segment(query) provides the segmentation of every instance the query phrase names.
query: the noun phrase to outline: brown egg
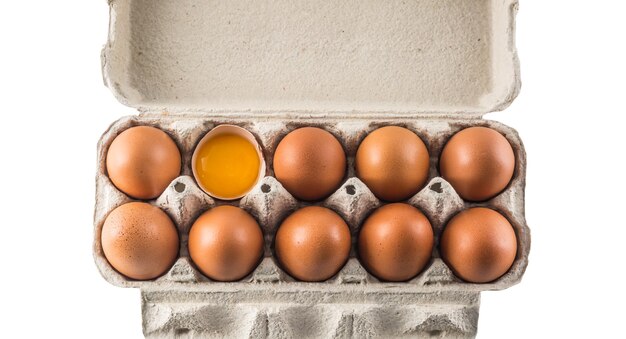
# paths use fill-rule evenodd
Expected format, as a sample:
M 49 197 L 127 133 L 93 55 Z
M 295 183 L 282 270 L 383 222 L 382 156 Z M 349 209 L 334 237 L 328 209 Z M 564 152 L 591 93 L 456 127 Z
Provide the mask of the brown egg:
M 118 189 L 130 196 L 139 199 L 152 199 L 158 197 L 175 178 L 180 174 L 181 166 L 181 156 L 179 150 L 174 142 L 166 133 L 159 129 L 147 126 L 136 126 L 128 129 L 119 134 L 113 141 L 108 150 L 106 160 L 106 168 L 109 178 Z
M 179 240 L 177 229 L 167 214 L 157 207 L 141 202 L 132 202 L 120 206 L 113 210 L 106 218 L 102 228 L 101 241 L 104 255 L 113 268 L 122 274 L 132 279 L 141 280 L 147 280 L 156 278 L 164 274 L 174 263 L 178 256 Z
M 350 230 L 344 220 L 332 210 L 316 206 L 310 206 L 301 209 L 292 214 L 280 225 L 275 238 L 275 248 L 277 259 L 284 270 L 298 280 L 314 282 L 327 280 L 336 274 L 346 262 L 349 255 L 351 244 Z
M 470 127 L 455 134 L 448 142 L 443 149 L 440 160 L 440 169 L 442 177 L 450 183 L 462 199 L 473 201 L 482 201 L 492 198 L 506 188 L 512 178 L 515 166 L 515 157 L 512 147 L 504 136 L 495 130 L 484 127 Z
M 514 262 L 517 251 L 517 244 L 515 232 L 508 220 L 498 212 L 487 208 L 479 207 L 468 209 L 456 215 L 447 225 L 443 232 L 441 239 L 441 254 L 443 259 L 458 277 L 469 282 L 478 283 L 490 282 L 500 277 L 508 271 Z
M 432 227 L 429 221 L 423 213 L 413 206 L 402 203 L 394 203 L 378 208 L 368 217 L 362 227 L 359 237 L 358 248 L 360 261 L 369 272 L 381 280 L 392 281 L 405 281 L 411 279 L 423 270 L 431 258 L 434 240 Z
M 223 205 L 211 209 L 200 216 L 193 224 L 189 234 L 188 246 L 191 259 L 202 273 L 214 280 L 223 281 L 234 281 L 242 279 L 253 271 L 260 261 L 263 253 L 264 241 L 262 231 L 254 218 L 241 208 L 228 205 Z
M 340 185 L 346 170 L 346 155 L 339 141 L 330 133 L 319 128 L 311 127 L 295 129 L 282 139 L 278 146 L 274 155 L 273 165 L 276 178 L 292 195 L 299 199 L 310 201 L 322 199 L 335 191 Z
M 361 143 L 356 153 L 356 169 L 357 175 L 379 199 L 390 201 L 399 201 L 409 198 L 420 190 L 428 178 L 429 170 L 429 153 L 423 141 L 414 133 L 408 129 L 396 126 L 386 126 L 378 129 L 369 134 Z

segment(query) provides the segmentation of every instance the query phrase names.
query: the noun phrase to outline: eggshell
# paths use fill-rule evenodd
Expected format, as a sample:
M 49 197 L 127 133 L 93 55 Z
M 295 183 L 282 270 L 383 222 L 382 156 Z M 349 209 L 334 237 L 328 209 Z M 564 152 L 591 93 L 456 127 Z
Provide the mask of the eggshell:
M 141 202 L 132 202 L 120 206 L 113 210 L 106 218 L 102 228 L 101 239 L 104 255 L 113 268 L 122 274 L 132 279 L 141 280 L 147 280 L 157 278 L 166 272 L 174 263 L 178 255 L 179 241 L 177 229 L 167 214 L 157 207 Z
M 322 207 L 310 206 L 301 209 L 287 217 L 278 229 L 275 240 L 275 246 L 276 256 L 280 264 L 285 271 L 296 279 L 310 282 L 327 280 L 336 274 L 346 262 L 349 255 L 351 244 L 350 230 L 344 220 L 332 210 Z
M 509 142 L 502 134 L 492 129 L 484 127 L 469 127 L 455 134 L 444 147 L 440 159 L 440 169 L 442 177 L 448 181 L 463 199 L 473 201 L 483 201 L 491 198 L 498 194 L 507 187 L 513 175 L 515 167 L 515 155 Z
M 517 253 L 517 241 L 514 229 L 507 219 L 499 213 L 488 208 L 479 207 L 467 209 L 456 215 L 446 226 L 441 237 L 441 254 L 443 259 L 458 277 L 469 282 L 482 283 L 494 281 L 506 273 L 512 265 Z
M 359 258 L 363 266 L 372 274 L 380 279 L 388 281 L 407 281 L 422 271 L 430 260 L 434 242 L 433 229 L 427 217 L 415 207 L 402 203 L 394 203 L 378 208 L 365 221 L 360 232 L 358 246 Z
M 406 199 L 417 193 L 423 186 L 428 178 L 429 168 L 429 152 L 423 141 L 414 133 L 406 128 L 395 126 L 387 126 L 378 129 L 369 134 L 361 143 L 356 153 L 356 169 L 357 175 L 379 199 L 390 201 L 398 201 Z
M 224 281 L 234 281 L 239 280 L 251 273 L 258 264 L 263 253 L 264 240 L 262 232 L 257 222 L 252 216 L 242 209 L 234 206 L 222 205 L 209 210 L 201 215 L 194 223 L 191 228 L 188 241 L 189 251 L 192 260 L 201 272 L 213 280 Z
M 330 133 L 322 129 L 314 127 L 305 127 L 294 130 L 284 137 L 278 145 L 274 155 L 273 165 L 276 178 L 292 195 L 299 199 L 311 201 L 321 199 L 331 194 L 339 187 L 346 171 L 346 155 L 339 141 Z
M 181 157 L 179 149 L 173 140 L 162 130 L 148 126 L 136 126 L 128 129 L 119 134 L 113 141 L 108 150 L 106 160 L 106 167 L 109 178 L 117 188 L 129 196 L 139 199 L 152 199 L 158 197 L 172 181 L 181 173 Z
M 264 175 L 266 170 L 266 166 L 262 150 L 254 135 L 245 129 L 235 125 L 223 124 L 217 126 L 207 133 L 200 141 L 195 148 L 192 157 L 192 172 L 199 187 L 205 192 L 213 197 L 223 200 L 233 200 L 238 199 L 246 195 Z M 211 190 L 203 185 L 203 181 L 199 180 L 200 174 L 196 165 L 198 162 L 198 154 L 204 145 L 209 142 L 214 138 L 226 134 L 226 135 L 231 134 L 241 137 L 249 142 L 254 148 L 257 154 L 259 162 L 258 171 L 256 178 L 247 191 L 231 196 L 224 196 L 211 191 Z

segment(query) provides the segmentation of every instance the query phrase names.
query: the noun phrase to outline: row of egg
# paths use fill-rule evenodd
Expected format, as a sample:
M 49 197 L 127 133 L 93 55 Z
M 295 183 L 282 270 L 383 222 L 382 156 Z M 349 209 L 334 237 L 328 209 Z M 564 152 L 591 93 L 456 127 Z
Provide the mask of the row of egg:
M 358 235 L 357 252 L 359 260 L 368 272 L 382 281 L 407 281 L 422 272 L 431 260 L 435 240 L 432 227 L 428 219 L 419 209 L 404 203 L 391 203 L 376 209 L 364 222 Z M 104 255 L 114 269 L 131 279 L 148 280 L 156 278 L 168 271 L 177 259 L 179 251 L 179 237 L 176 227 L 167 214 L 157 207 L 143 202 L 130 202 L 117 207 L 105 219 L 101 234 L 101 242 Z M 325 207 L 309 206 L 295 211 L 282 222 L 274 237 L 274 253 L 280 267 L 295 279 L 310 282 L 323 281 L 335 276 L 348 260 L 352 242 L 349 227 L 337 213 Z M 458 277 L 468 282 L 479 283 L 491 282 L 506 273 L 514 262 L 517 251 L 517 241 L 514 229 L 506 218 L 494 210 L 482 207 L 475 207 L 464 210 L 452 218 L 445 227 L 441 236 L 439 248 L 442 259 Z M 262 260 L 264 245 L 263 232 L 254 218 L 243 209 L 228 204 L 213 208 L 200 215 L 189 230 L 188 247 L 190 258 L 200 272 L 215 281 L 237 281 L 250 274 Z
M 358 147 L 355 160 L 356 174 L 379 199 L 389 202 L 402 201 L 417 193 L 428 180 L 430 153 L 421 138 L 409 129 L 397 126 L 386 126 L 369 133 Z M 495 130 L 484 127 L 469 127 L 455 134 L 445 145 L 439 159 L 439 172 L 463 199 L 471 201 L 485 201 L 497 195 L 507 187 L 514 173 L 515 159 L 513 149 L 505 137 Z M 346 154 L 340 142 L 329 132 L 317 127 L 303 127 L 290 132 L 279 142 L 273 157 L 273 169 L 276 178 L 295 198 L 308 201 L 318 201 L 328 196 L 340 186 L 346 172 Z M 170 182 L 181 173 L 181 155 L 174 141 L 164 132 L 154 127 L 138 126 L 125 130 L 114 139 L 107 153 L 106 162 L 107 173 L 113 184 L 125 194 L 138 199 L 152 199 L 161 194 Z M 199 187 L 215 198 L 226 200 L 241 198 L 265 175 L 265 165 L 262 152 L 254 136 L 243 128 L 231 125 L 219 125 L 204 136 L 194 151 L 192 159 L 192 170 Z

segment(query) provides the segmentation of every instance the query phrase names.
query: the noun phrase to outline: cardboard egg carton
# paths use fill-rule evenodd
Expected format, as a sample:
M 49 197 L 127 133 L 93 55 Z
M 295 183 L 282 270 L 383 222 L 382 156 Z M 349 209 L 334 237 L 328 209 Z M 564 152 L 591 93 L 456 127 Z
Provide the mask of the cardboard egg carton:
M 104 278 L 116 286 L 141 288 L 144 335 L 151 337 L 391 337 L 402 336 L 469 337 L 475 336 L 481 290 L 501 290 L 520 282 L 528 261 L 530 234 L 523 214 L 526 159 L 521 140 L 512 128 L 481 118 L 484 113 L 506 108 L 518 93 L 520 81 L 513 36 L 516 0 L 482 0 L 462 2 L 449 0 L 365 1 L 313 1 L 295 0 L 209 2 L 201 1 L 111 0 L 110 38 L 102 53 L 104 81 L 122 103 L 135 107 L 142 113 L 117 120 L 103 135 L 98 146 L 94 243 L 94 259 Z M 369 132 L 386 125 L 404 126 L 421 136 L 431 155 L 429 181 L 422 190 L 406 201 L 424 212 L 433 226 L 436 244 L 431 261 L 422 273 L 405 283 L 380 282 L 361 267 L 354 247 L 362 221 L 382 203 L 354 174 L 354 157 L 359 144 Z M 182 172 L 152 204 L 163 209 L 178 227 L 181 242 L 179 258 L 167 273 L 154 281 L 135 281 L 118 274 L 105 260 L 100 241 L 101 228 L 108 213 L 116 207 L 132 200 L 114 187 L 105 173 L 106 150 L 117 134 L 134 125 L 153 125 L 170 134 L 182 152 Z M 281 221 L 294 210 L 311 204 L 329 207 L 343 217 L 350 226 L 353 244 L 349 260 L 336 276 L 322 283 L 297 282 L 278 267 L 272 252 L 273 237 Z M 473 206 L 488 206 L 501 212 L 513 224 L 518 240 L 517 258 L 508 273 L 490 284 L 470 284 L 455 277 L 439 256 L 437 244 L 446 222 L 459 211 Z M 225 203 L 240 206 L 256 218 L 265 235 L 265 256 L 257 268 L 241 281 L 226 283 L 212 281 L 197 270 L 189 258 L 187 246 L 188 230 L 198 216 L 209 208 Z M 502 133 L 512 145 L 516 156 L 515 175 L 506 190 L 487 202 L 465 203 L 438 173 L 438 158 L 446 141 L 456 132 L 468 126 L 488 126 Z M 191 172 L 191 157 L 196 144 L 212 127 L 226 123 L 241 126 L 254 134 L 262 148 L 267 166 L 266 176 L 242 199 L 230 202 L 214 200 L 198 187 Z M 314 203 L 298 201 L 273 177 L 272 156 L 280 140 L 293 129 L 313 125 L 331 132 L 342 144 L 349 160 L 344 183 L 328 198 Z
M 499 290 L 510 286 L 520 281 L 527 263 L 530 242 L 529 232 L 524 219 L 523 196 L 525 172 L 525 156 L 522 144 L 514 130 L 499 123 L 485 120 L 415 119 L 361 120 L 357 118 L 325 119 L 322 124 L 316 119 L 301 119 L 296 122 L 270 117 L 251 122 L 247 119 L 220 118 L 203 116 L 165 116 L 143 115 L 123 118 L 114 124 L 104 135 L 99 146 L 95 243 L 96 262 L 107 280 L 118 286 L 139 287 L 145 291 L 159 290 L 161 298 L 170 292 L 180 297 L 164 306 L 153 306 L 152 295 L 143 299 L 148 303 L 143 312 L 148 316 L 162 308 L 173 312 L 162 327 L 151 324 L 145 328 L 147 335 L 155 332 L 167 335 L 182 326 L 197 334 L 215 333 L 229 335 L 247 321 L 250 312 L 255 314 L 254 319 L 268 312 L 274 307 L 288 314 L 308 304 L 333 316 L 323 321 L 335 322 L 337 314 L 349 314 L 345 306 L 364 302 L 363 293 L 380 294 L 377 307 L 390 308 L 394 300 L 401 303 L 393 307 L 416 308 L 416 298 L 421 314 L 429 314 L 431 308 L 424 308 L 424 295 L 433 295 L 439 303 L 440 293 L 461 294 L 465 298 L 484 290 Z M 429 181 L 421 191 L 406 201 L 424 212 L 433 226 L 436 244 L 447 221 L 458 212 L 469 207 L 484 206 L 494 208 L 507 217 L 515 229 L 518 240 L 517 258 L 509 272 L 494 282 L 486 284 L 470 284 L 458 279 L 439 257 L 438 248 L 434 248 L 431 262 L 423 272 L 409 281 L 401 283 L 381 282 L 362 268 L 354 250 L 360 226 L 372 211 L 383 204 L 354 174 L 354 158 L 359 144 L 369 132 L 386 125 L 404 126 L 420 135 L 427 145 L 431 156 Z M 160 197 L 149 202 L 168 213 L 177 226 L 181 237 L 180 258 L 165 275 L 153 281 L 136 281 L 126 278 L 110 267 L 102 252 L 99 235 L 106 216 L 116 207 L 132 200 L 115 188 L 106 175 L 105 165 L 106 151 L 117 134 L 134 125 L 148 125 L 160 128 L 173 137 L 182 153 L 183 163 L 182 175 L 174 180 Z M 201 190 L 191 175 L 191 154 L 202 136 L 214 126 L 227 123 L 244 127 L 257 137 L 268 165 L 279 142 L 289 131 L 302 126 L 318 126 L 333 133 L 342 144 L 348 157 L 347 177 L 338 190 L 320 202 L 302 202 L 291 196 L 273 176 L 272 165 L 268 167 L 266 175 L 245 197 L 234 202 L 216 201 Z M 353 243 L 349 261 L 335 277 L 320 283 L 298 282 L 280 269 L 273 255 L 272 244 L 277 229 L 284 218 L 297 209 L 311 204 L 329 207 L 343 217 L 350 227 Z M 251 274 L 238 282 L 223 283 L 211 281 L 197 270 L 189 259 L 187 241 L 189 229 L 197 217 L 206 210 L 219 204 L 234 204 L 246 210 L 257 219 L 265 235 L 265 258 Z M 454 133 L 468 126 L 486 126 L 501 132 L 513 146 L 517 162 L 513 179 L 505 191 L 489 201 L 478 203 L 464 202 L 439 174 L 437 168 L 439 155 L 446 142 Z M 188 300 L 192 308 L 198 306 L 194 300 L 200 296 L 206 305 L 215 305 L 211 312 L 228 318 L 234 328 L 218 330 L 201 321 L 196 327 L 179 325 L 181 318 L 187 317 L 189 311 L 184 307 L 177 312 L 173 304 L 184 304 Z M 299 332 L 288 323 L 277 322 L 274 334 Z M 357 312 L 351 319 L 361 319 L 364 327 L 375 326 L 368 317 Z M 449 325 L 445 331 L 475 331 L 475 325 L 466 327 Z M 252 302 L 266 304 L 262 306 L 246 306 L 249 312 L 238 312 L 238 304 Z M 312 294 L 299 302 L 293 293 Z M 231 307 L 224 307 L 222 299 L 235 299 Z M 374 333 L 393 333 L 386 329 L 368 329 Z M 328 304 L 327 310 L 319 304 Z M 326 322 L 324 328 L 333 326 Z M 319 323 L 313 327 L 319 331 Z

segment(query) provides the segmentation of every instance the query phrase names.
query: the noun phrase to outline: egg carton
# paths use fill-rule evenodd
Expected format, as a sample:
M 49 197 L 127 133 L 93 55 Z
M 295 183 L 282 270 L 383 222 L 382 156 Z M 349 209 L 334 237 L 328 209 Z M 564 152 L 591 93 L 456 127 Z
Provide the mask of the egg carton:
M 264 329 L 267 336 L 317 336 L 321 333 L 341 335 L 348 333 L 368 333 L 386 335 L 397 329 L 400 334 L 426 334 L 441 328 L 441 334 L 472 334 L 476 331 L 479 291 L 500 290 L 515 284 L 521 279 L 527 264 L 530 242 L 529 231 L 524 218 L 524 184 L 526 160 L 521 141 L 514 130 L 494 121 L 478 119 L 398 119 L 366 120 L 355 118 L 285 120 L 273 117 L 251 119 L 200 115 L 170 116 L 145 114 L 123 118 L 112 125 L 102 138 L 99 146 L 94 248 L 97 264 L 105 278 L 117 286 L 142 288 L 145 319 L 160 318 L 143 324 L 146 335 L 167 335 L 185 332 L 189 334 L 227 336 L 239 334 L 255 337 Z M 431 156 L 429 181 L 422 190 L 405 201 L 424 212 L 433 226 L 436 244 L 448 220 L 463 209 L 478 206 L 492 207 L 505 215 L 514 227 L 518 242 L 517 256 L 510 271 L 496 281 L 485 284 L 466 283 L 457 278 L 441 259 L 436 245 L 433 251 L 432 259 L 425 270 L 413 279 L 400 283 L 381 282 L 362 267 L 354 250 L 360 227 L 367 216 L 383 203 L 355 176 L 354 159 L 359 144 L 369 132 L 386 125 L 402 126 L 412 130 L 424 140 Z M 106 216 L 116 207 L 132 200 L 113 185 L 106 174 L 106 151 L 115 137 L 124 130 L 135 125 L 148 125 L 162 129 L 174 139 L 182 153 L 182 175 L 175 179 L 159 197 L 149 202 L 165 211 L 177 225 L 181 241 L 179 259 L 165 275 L 153 281 L 134 281 L 116 272 L 108 263 L 103 253 L 99 236 Z M 308 205 L 326 206 L 341 215 L 350 227 L 353 244 L 348 262 L 335 277 L 320 283 L 298 282 L 283 271 L 276 262 L 272 246 L 277 227 L 291 212 Z M 189 230 L 196 218 L 207 209 L 222 204 L 231 204 L 243 208 L 257 219 L 265 235 L 265 255 L 259 266 L 249 275 L 240 281 L 227 283 L 215 282 L 200 273 L 189 258 L 187 243 Z M 488 201 L 478 203 L 463 201 L 437 171 L 438 158 L 447 140 L 458 131 L 469 126 L 486 126 L 501 132 L 512 144 L 516 158 L 516 166 L 513 178 L 505 191 Z M 229 202 L 212 199 L 199 188 L 191 173 L 191 156 L 195 147 L 205 133 L 220 124 L 233 124 L 245 128 L 254 134 L 262 148 L 267 167 L 266 175 L 243 199 Z M 342 144 L 347 154 L 348 171 L 342 185 L 326 199 L 313 203 L 296 200 L 273 176 L 272 157 L 279 142 L 290 131 L 302 126 L 316 126 L 331 132 Z M 376 322 L 377 314 L 391 310 L 399 311 L 397 322 Z M 313 324 L 306 328 L 294 327 L 300 315 Z M 200 315 L 206 312 L 219 320 L 220 326 Z M 403 319 L 412 321 L 399 327 L 395 326 Z M 317 317 L 308 318 L 309 312 L 320 313 Z M 453 312 L 458 318 L 450 319 L 448 312 Z
M 472 337 L 476 334 L 481 291 L 505 289 L 519 282 L 529 261 L 530 233 L 523 214 L 526 158 L 522 143 L 514 129 L 482 118 L 485 113 L 504 109 L 515 99 L 520 87 L 519 68 L 514 39 L 517 0 L 415 0 L 393 1 L 369 0 L 236 0 L 221 2 L 194 0 L 109 0 L 111 12 L 109 38 L 102 54 L 104 82 L 120 102 L 138 109 L 140 114 L 119 119 L 105 132 L 99 142 L 93 248 L 96 264 L 105 279 L 116 286 L 141 288 L 144 335 L 148 337 L 416 337 Z M 405 201 L 423 211 L 433 226 L 436 241 L 431 260 L 421 274 L 404 283 L 381 282 L 362 268 L 354 250 L 359 228 L 371 211 L 384 204 L 354 174 L 354 158 L 358 145 L 369 132 L 386 125 L 403 126 L 419 134 L 431 153 L 429 181 L 420 192 Z M 171 136 L 182 152 L 182 172 L 158 198 L 147 202 L 164 210 L 174 220 L 180 235 L 180 256 L 168 273 L 152 281 L 133 281 L 116 272 L 104 258 L 100 241 L 101 228 L 107 215 L 117 206 L 133 200 L 115 188 L 106 175 L 105 161 L 107 148 L 120 132 L 135 125 L 157 126 Z M 324 282 L 310 283 L 296 281 L 282 270 L 272 254 L 273 237 L 281 221 L 294 210 L 309 205 L 326 206 L 341 215 L 350 227 L 353 243 L 349 260 L 336 276 Z M 455 277 L 439 256 L 438 243 L 443 227 L 459 210 L 482 205 L 498 210 L 513 224 L 518 242 L 517 256 L 509 272 L 487 285 L 467 283 Z M 190 260 L 187 245 L 189 228 L 201 213 L 220 204 L 235 204 L 255 216 L 265 235 L 265 257 L 251 274 L 238 282 L 215 282 L 200 273 Z M 501 132 L 513 146 L 516 158 L 514 177 L 504 192 L 486 202 L 464 202 L 438 172 L 438 158 L 446 141 L 456 132 L 470 126 L 486 126 Z M 267 166 L 266 175 L 243 199 L 227 202 L 212 199 L 198 187 L 191 171 L 191 155 L 204 134 L 219 124 L 237 124 L 254 134 L 262 148 Z M 342 143 L 348 158 L 347 174 L 341 186 L 328 198 L 314 203 L 298 201 L 273 176 L 272 157 L 278 142 L 292 129 L 313 125 L 329 131 Z

